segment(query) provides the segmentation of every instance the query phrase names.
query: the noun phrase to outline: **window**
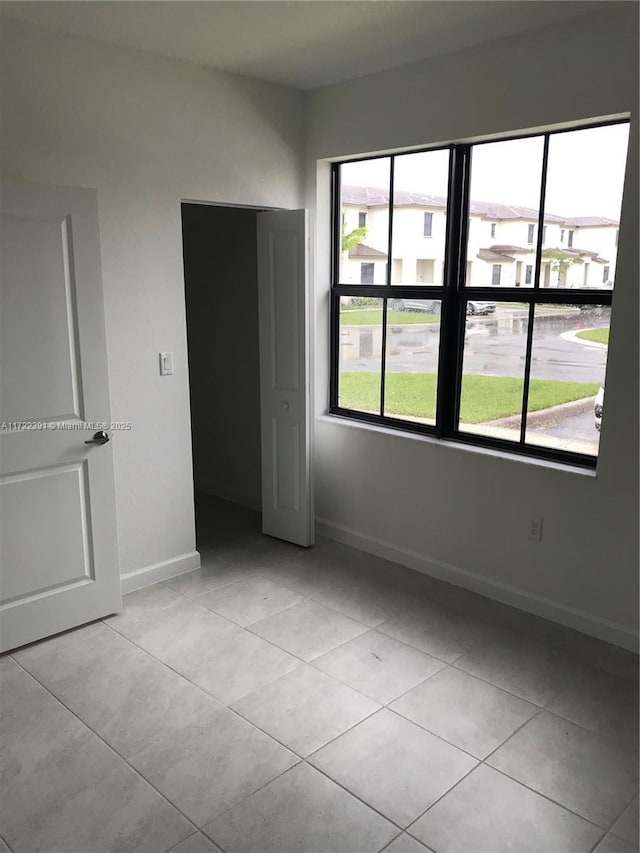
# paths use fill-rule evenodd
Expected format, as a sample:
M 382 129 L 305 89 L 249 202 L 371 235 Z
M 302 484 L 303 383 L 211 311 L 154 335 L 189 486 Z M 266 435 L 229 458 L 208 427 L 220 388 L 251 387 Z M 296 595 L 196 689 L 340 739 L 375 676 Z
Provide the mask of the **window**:
M 542 230 L 542 243 L 543 245 L 546 244 L 546 240 L 547 228 L 545 225 Z
M 359 212 L 358 217 L 358 228 L 362 228 L 366 227 L 367 217 L 367 213 L 365 212 Z
M 361 269 L 360 280 L 361 284 L 373 284 L 374 280 L 374 263 L 361 263 Z
M 423 229 L 423 233 L 425 237 L 432 237 L 433 213 L 429 212 L 425 212 L 424 215 Z
M 569 230 L 568 235 L 568 247 L 573 247 L 573 242 L 574 232 L 573 230 Z
M 565 237 L 565 230 L 563 229 L 561 229 L 560 234 L 560 242 L 563 243 L 564 243 Z
M 492 223 L 491 226 L 490 230 L 490 234 L 491 238 L 495 238 L 496 234 L 496 223 Z
M 527 239 L 527 243 L 529 244 L 533 244 L 534 240 L 534 233 L 535 227 L 532 223 L 528 225 Z
M 602 151 L 614 162 L 625 163 L 629 122 L 618 121 L 568 130 L 551 130 L 525 137 L 484 141 L 336 164 L 332 167 L 334 251 L 332 266 L 330 411 L 339 416 L 454 441 L 590 467 L 596 464 L 600 432 L 595 427 L 592 403 L 605 380 L 607 349 L 588 346 L 589 341 L 608 341 L 612 292 L 588 281 L 583 256 L 552 245 L 543 248 L 543 219 L 619 218 L 623 178 L 614 186 L 606 163 L 589 171 L 589 193 L 575 193 L 585 180 L 584 163 L 602 163 Z M 388 258 L 385 281 L 373 284 L 373 264 L 361 264 L 361 284 L 351 271 L 354 263 L 340 247 L 340 214 L 365 188 L 376 201 L 366 247 L 380 254 L 379 277 Z M 519 286 L 523 249 L 515 245 L 491 245 L 480 237 L 468 238 L 474 222 L 483 221 L 502 206 L 508 218 L 538 218 L 533 230 L 523 286 Z M 422 194 L 438 201 L 445 227 L 433 240 L 433 252 L 421 257 L 419 226 L 425 215 L 413 198 Z M 586 228 L 579 251 L 599 253 Z M 615 269 L 615 255 L 608 253 L 610 271 Z
M 610 271 L 610 267 L 606 265 L 603 269 L 603 283 L 607 283 L 609 280 Z

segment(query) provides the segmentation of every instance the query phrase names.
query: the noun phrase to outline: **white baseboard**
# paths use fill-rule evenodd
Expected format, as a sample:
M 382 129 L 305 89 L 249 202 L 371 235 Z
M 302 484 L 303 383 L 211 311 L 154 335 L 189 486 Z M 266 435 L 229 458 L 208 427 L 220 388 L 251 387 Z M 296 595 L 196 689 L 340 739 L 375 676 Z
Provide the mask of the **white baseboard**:
M 465 570 L 443 561 L 429 558 L 414 551 L 397 546 L 320 518 L 316 518 L 316 530 L 327 537 L 447 582 L 579 631 L 636 653 L 639 646 L 638 633 L 618 623 L 603 619 L 552 600 L 485 577 Z
M 253 495 L 236 489 L 230 488 L 220 483 L 204 479 L 195 479 L 194 484 L 195 490 L 220 498 L 256 511 L 261 513 L 261 499 Z
M 194 551 L 121 575 L 121 589 L 123 594 L 140 589 L 181 574 L 200 568 L 201 564 L 199 551 Z

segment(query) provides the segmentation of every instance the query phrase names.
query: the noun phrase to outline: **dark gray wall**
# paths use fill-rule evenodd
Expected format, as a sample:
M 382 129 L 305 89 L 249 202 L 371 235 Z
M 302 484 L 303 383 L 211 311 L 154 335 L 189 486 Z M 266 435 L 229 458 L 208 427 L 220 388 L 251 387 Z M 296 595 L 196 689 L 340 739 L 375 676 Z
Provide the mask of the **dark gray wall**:
M 249 506 L 260 507 L 261 484 L 257 256 L 255 211 L 193 204 L 182 204 L 182 216 L 194 475 L 196 487 Z

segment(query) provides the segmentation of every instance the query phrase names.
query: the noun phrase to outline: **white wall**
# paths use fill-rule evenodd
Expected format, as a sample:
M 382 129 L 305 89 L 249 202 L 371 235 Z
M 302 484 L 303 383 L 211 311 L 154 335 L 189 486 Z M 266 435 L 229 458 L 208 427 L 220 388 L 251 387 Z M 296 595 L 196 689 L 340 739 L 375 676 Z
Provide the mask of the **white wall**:
M 409 563 L 627 645 L 633 645 L 638 619 L 638 290 L 637 47 L 638 15 L 635 3 L 590 17 L 312 92 L 309 105 L 307 182 L 309 205 L 317 204 L 315 261 L 316 323 L 316 509 L 331 533 Z M 328 398 L 329 166 L 324 160 L 540 127 L 633 111 L 631 149 L 622 216 L 607 379 L 607 404 L 597 476 L 356 426 L 325 417 Z M 538 545 L 527 540 L 528 519 L 544 516 L 544 540 Z M 606 62 L 592 61 L 605 50 Z
M 121 572 L 125 574 L 192 552 L 195 548 L 180 212 L 181 198 L 270 206 L 300 207 L 304 110 L 303 94 L 285 88 L 88 40 L 62 36 L 46 29 L 4 20 L 2 27 L 2 173 L 7 177 L 25 181 L 93 187 L 98 189 L 108 350 L 113 419 L 133 421 L 133 431 L 114 435 L 116 490 Z M 158 351 L 175 351 L 176 374 L 172 377 L 158 377 Z
M 184 204 L 182 208 L 185 281 L 194 478 L 197 488 L 250 507 L 259 508 L 261 504 L 261 456 L 258 305 L 256 211 L 204 205 Z

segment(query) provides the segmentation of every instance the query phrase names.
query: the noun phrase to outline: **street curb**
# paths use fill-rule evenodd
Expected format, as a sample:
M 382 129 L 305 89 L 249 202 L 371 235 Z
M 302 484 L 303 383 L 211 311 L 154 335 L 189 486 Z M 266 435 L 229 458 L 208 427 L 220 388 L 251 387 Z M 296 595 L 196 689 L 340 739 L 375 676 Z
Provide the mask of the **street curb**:
M 595 400 L 595 396 L 565 403 L 532 412 L 527 415 L 527 426 L 534 426 L 539 424 L 539 423 L 562 418 L 573 415 L 583 414 L 593 410 Z M 519 427 L 521 420 L 521 415 L 514 415 L 503 418 L 490 421 L 483 424 L 498 427 Z
M 609 345 L 583 339 L 579 337 L 579 332 L 570 331 L 568 332 L 561 333 L 560 337 L 570 342 L 593 348 L 607 350 Z M 580 332 L 589 330 L 587 329 L 579 329 Z

